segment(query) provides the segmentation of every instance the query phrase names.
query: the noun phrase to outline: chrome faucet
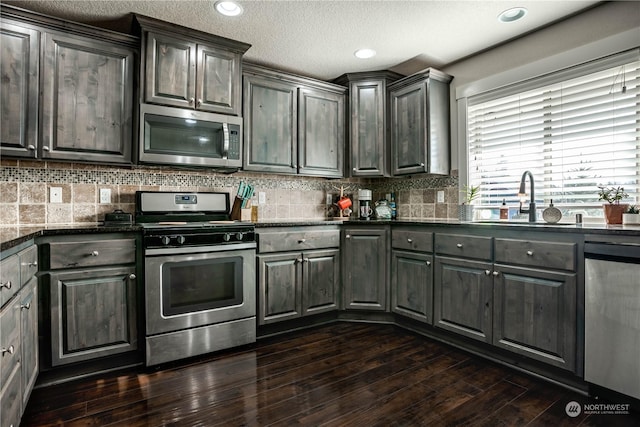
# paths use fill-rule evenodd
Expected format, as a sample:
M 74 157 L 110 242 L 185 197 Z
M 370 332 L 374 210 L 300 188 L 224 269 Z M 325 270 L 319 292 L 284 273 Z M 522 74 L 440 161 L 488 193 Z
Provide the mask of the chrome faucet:
M 523 174 L 521 180 L 519 192 L 518 196 L 522 197 L 526 196 L 525 190 L 526 178 L 527 174 L 529 176 L 530 184 L 530 192 L 531 190 L 529 208 L 524 210 L 522 207 L 522 201 L 520 201 L 520 205 L 519 210 L 520 213 L 529 213 L 529 222 L 536 222 L 536 208 L 535 199 L 534 180 L 533 176 L 531 172 L 527 170 Z

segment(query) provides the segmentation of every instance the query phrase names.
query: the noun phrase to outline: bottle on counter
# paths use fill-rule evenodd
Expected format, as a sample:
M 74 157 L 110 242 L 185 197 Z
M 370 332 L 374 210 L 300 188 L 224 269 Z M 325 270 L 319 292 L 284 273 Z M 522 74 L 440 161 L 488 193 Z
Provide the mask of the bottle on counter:
M 390 196 L 389 206 L 391 209 L 391 219 L 393 220 L 397 219 L 397 207 L 395 199 L 395 193 L 391 191 Z
M 506 199 L 503 199 L 503 202 L 500 208 L 500 220 L 508 220 L 509 218 L 509 212 L 508 207 L 506 204 Z

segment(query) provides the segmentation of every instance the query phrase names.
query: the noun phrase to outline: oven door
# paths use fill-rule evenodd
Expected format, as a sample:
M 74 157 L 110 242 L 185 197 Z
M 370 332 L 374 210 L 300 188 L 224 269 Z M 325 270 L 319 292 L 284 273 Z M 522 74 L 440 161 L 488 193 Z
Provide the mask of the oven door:
M 207 246 L 192 248 L 178 248 L 146 249 L 145 254 L 145 283 L 146 327 L 147 335 L 151 335 L 225 322 L 256 316 L 255 242 L 232 245 Z

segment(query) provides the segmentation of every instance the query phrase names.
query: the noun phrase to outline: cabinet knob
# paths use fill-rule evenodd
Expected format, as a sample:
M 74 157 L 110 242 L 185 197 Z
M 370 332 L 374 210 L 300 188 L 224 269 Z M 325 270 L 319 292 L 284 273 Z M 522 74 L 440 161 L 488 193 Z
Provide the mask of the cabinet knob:
M 28 145 L 28 147 L 27 148 L 32 151 L 33 151 L 37 148 L 33 145 Z
M 299 166 L 299 169 L 304 169 L 304 166 Z
M 7 281 L 6 283 L 0 283 L 0 288 L 4 288 L 3 287 L 7 289 L 11 289 L 12 285 L 11 281 Z
M 95 257 L 99 256 L 99 252 L 97 250 L 93 250 L 95 251 L 92 251 L 90 255 Z
M 48 146 L 44 146 L 42 147 L 43 151 L 47 151 L 46 152 L 50 151 L 50 148 Z
M 3 355 L 4 357 L 5 353 L 14 354 L 15 350 L 14 345 L 11 345 L 7 348 L 3 347 L 1 350 L 2 357 Z
M 533 256 L 533 251 L 530 251 L 530 250 L 525 253 L 529 256 Z
M 348 234 L 344 237 L 348 239 L 351 238 L 351 235 Z
M 426 261 L 426 265 L 429 266 L 431 266 L 431 261 Z
M 190 98 L 188 102 L 190 104 L 188 105 L 193 105 L 195 101 L 196 100 L 192 97 L 193 98 Z
M 494 277 L 495 275 L 496 277 L 500 275 L 500 272 L 498 271 L 495 271 L 492 273 Z
M 302 263 L 303 261 L 303 259 L 302 258 L 298 258 L 294 261 L 297 263 Z
M 354 171 L 352 172 L 357 172 L 357 168 L 354 167 L 352 170 Z
M 32 267 L 37 267 L 38 264 L 37 261 L 35 262 L 22 263 L 23 266 Z
M 491 273 L 491 271 L 489 270 L 485 270 L 485 275 L 489 276 Z
M 198 99 L 197 101 L 197 105 L 199 108 L 202 104 L 202 99 Z
M 420 163 L 420 167 L 424 167 L 425 165 L 425 163 Z
M 309 263 L 311 261 L 307 258 L 303 258 L 303 262 L 305 263 Z
M 461 243 L 459 243 L 457 244 L 456 245 L 457 248 L 462 248 L 463 246 L 463 244 Z
M 20 309 L 24 309 L 29 310 L 31 307 L 31 303 L 29 302 L 30 303 L 22 304 L 20 305 Z
M 412 239 L 411 238 L 407 238 L 407 242 L 410 243 L 412 243 Z
M 302 238 L 303 239 L 299 239 L 298 242 L 300 244 L 305 243 L 306 241 L 306 239 Z
M 129 277 L 130 280 L 134 280 L 138 277 L 134 274 L 130 274 Z

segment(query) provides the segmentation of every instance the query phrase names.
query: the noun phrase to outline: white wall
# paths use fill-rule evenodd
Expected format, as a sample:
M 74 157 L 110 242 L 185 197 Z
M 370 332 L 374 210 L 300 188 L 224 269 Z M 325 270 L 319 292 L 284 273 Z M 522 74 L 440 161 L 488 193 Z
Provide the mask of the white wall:
M 464 111 L 459 111 L 457 99 L 537 76 L 636 47 L 640 46 L 640 2 L 632 1 L 618 1 L 606 3 L 551 26 L 446 67 L 442 71 L 454 76 L 451 87 L 451 150 L 452 170 L 459 169 L 461 186 L 466 183 L 466 142 L 464 136 Z

